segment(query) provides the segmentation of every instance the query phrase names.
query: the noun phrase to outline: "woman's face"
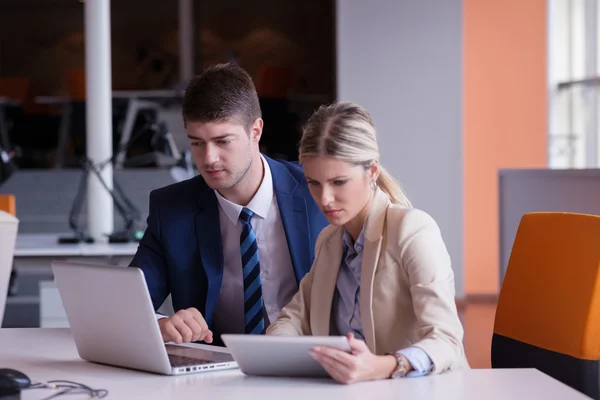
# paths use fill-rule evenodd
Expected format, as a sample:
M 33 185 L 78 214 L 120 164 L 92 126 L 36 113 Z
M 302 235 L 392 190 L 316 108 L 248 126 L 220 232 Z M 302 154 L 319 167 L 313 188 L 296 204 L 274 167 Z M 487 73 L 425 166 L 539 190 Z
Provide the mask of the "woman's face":
M 363 166 L 351 164 L 329 156 L 316 156 L 303 160 L 302 165 L 312 197 L 325 215 L 331 225 L 346 225 L 358 216 L 362 217 L 361 226 L 368 213 L 367 205 L 372 197 L 373 191 L 372 182 L 376 181 L 378 170 L 378 163 L 366 170 Z

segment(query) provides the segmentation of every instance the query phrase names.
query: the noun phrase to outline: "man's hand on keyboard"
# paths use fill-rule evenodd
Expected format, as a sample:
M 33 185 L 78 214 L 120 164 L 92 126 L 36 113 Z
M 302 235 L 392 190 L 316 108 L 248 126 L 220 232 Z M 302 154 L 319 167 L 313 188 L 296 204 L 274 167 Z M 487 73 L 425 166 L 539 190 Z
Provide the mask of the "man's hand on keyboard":
M 181 309 L 171 317 L 158 319 L 158 322 L 164 343 L 171 341 L 178 344 L 203 340 L 207 343 L 212 343 L 213 339 L 213 335 L 201 313 L 195 308 Z

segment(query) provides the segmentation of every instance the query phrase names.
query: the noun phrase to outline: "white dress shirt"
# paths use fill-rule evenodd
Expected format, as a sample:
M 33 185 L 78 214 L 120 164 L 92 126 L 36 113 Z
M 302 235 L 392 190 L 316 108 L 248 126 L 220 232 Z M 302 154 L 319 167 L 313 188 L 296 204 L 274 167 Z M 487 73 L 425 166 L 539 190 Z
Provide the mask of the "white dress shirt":
M 266 313 L 265 327 L 272 321 L 276 320 L 281 310 L 291 299 L 298 290 L 285 233 L 273 188 L 273 181 L 269 166 L 265 159 L 261 157 L 264 169 L 264 176 L 258 191 L 246 207 L 254 213 L 251 223 L 257 238 L 262 285 L 262 293 Z M 240 243 L 242 225 L 239 219 L 243 207 L 229 201 L 215 191 L 219 206 L 219 214 L 223 251 L 224 267 L 222 283 L 214 314 L 214 325 L 220 333 L 244 333 L 244 293 Z

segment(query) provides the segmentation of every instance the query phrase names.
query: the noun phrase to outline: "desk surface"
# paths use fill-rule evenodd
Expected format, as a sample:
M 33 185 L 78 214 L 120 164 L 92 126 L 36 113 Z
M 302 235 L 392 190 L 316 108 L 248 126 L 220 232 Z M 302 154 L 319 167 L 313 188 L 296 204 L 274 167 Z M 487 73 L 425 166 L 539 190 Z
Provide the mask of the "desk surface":
M 8 97 L 0 96 L 0 106 L 16 106 L 20 105 L 20 101 Z
M 57 234 L 18 234 L 15 252 L 15 257 L 66 257 L 89 256 L 133 256 L 137 250 L 138 242 L 112 244 L 106 243 L 96 243 L 88 244 L 84 243 L 76 244 L 58 244 L 58 237 L 71 237 L 73 233 L 66 233 L 61 235 Z
M 299 379 L 248 377 L 237 370 L 178 376 L 164 376 L 90 363 L 79 358 L 69 329 L 0 329 L 0 362 L 2 366 L 21 370 L 35 382 L 57 379 L 71 380 L 89 385 L 94 388 L 109 390 L 108 399 L 134 398 L 138 396 L 149 399 L 175 399 L 222 398 L 266 399 L 271 396 L 285 400 L 353 399 L 366 400 L 375 398 L 430 399 L 459 400 L 480 399 L 492 400 L 497 399 L 525 400 L 536 399 L 552 400 L 586 399 L 587 397 L 540 372 L 532 369 L 510 370 L 476 370 L 458 371 L 440 375 L 413 379 L 386 380 L 348 385 L 341 385 L 327 379 Z M 39 399 L 49 395 L 48 389 L 32 389 L 23 392 L 22 399 Z M 69 399 L 82 399 L 87 397 L 72 395 Z

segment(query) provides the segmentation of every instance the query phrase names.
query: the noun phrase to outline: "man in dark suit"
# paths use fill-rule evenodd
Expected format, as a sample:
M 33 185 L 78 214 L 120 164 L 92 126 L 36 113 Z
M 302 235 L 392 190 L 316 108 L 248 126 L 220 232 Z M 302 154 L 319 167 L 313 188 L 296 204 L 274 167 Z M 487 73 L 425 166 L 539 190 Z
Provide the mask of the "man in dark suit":
M 225 64 L 212 67 L 189 83 L 183 101 L 183 117 L 193 156 L 200 175 L 191 179 L 155 190 L 150 195 L 148 226 L 131 265 L 143 269 L 155 311 L 170 293 L 175 313 L 172 317 L 158 316 L 163 340 L 179 343 L 194 341 L 221 344 L 220 334 L 227 333 L 261 334 L 297 291 L 301 279 L 310 269 L 314 256 L 314 247 L 317 236 L 327 223 L 322 213 L 311 197 L 301 168 L 298 164 L 273 160 L 260 153 L 259 146 L 263 125 L 258 97 L 250 76 L 240 66 Z

